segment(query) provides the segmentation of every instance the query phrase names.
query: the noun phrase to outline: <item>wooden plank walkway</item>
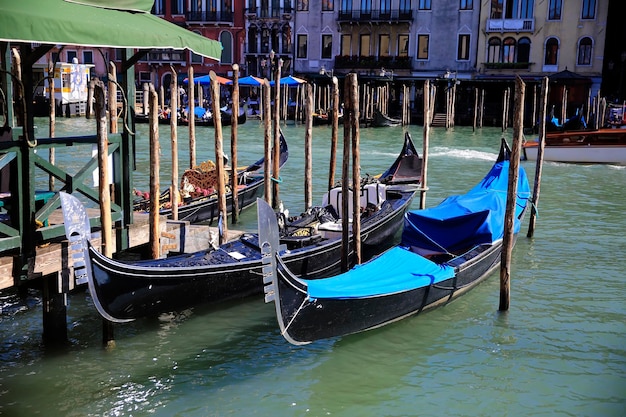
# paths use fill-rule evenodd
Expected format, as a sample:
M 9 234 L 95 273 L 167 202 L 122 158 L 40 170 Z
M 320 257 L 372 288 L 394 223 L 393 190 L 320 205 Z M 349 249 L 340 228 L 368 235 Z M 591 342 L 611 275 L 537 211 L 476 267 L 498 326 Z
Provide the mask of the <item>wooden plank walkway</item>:
M 206 225 L 191 225 L 187 222 L 180 222 L 168 220 L 162 216 L 160 221 L 161 231 L 161 252 L 164 256 L 169 252 L 177 252 L 190 253 L 206 249 L 211 246 L 211 239 L 217 241 L 217 228 Z M 37 246 L 34 258 L 28 259 L 28 281 L 61 272 L 64 264 L 71 268 L 73 267 L 72 260 L 67 257 L 67 240 L 50 242 Z M 149 214 L 137 212 L 133 214 L 134 221 L 129 230 L 129 248 L 136 248 L 149 242 Z M 14 256 L 0 255 L 0 290 L 14 286 L 19 278 L 14 271 Z M 49 217 L 48 222 L 52 225 L 64 223 L 61 210 L 57 210 Z M 228 228 L 227 240 L 237 239 L 243 232 Z M 93 233 L 91 242 L 96 247 L 100 246 L 100 233 Z M 99 209 L 86 209 L 90 218 L 100 216 Z M 117 252 L 114 245 L 113 253 Z M 180 247 L 182 242 L 185 247 Z

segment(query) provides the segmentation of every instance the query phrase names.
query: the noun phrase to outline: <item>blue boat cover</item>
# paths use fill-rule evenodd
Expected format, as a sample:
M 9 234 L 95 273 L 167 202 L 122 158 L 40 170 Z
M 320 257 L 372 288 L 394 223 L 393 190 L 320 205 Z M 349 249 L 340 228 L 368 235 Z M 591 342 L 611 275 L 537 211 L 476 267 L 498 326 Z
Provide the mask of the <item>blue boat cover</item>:
M 359 298 L 392 294 L 427 286 L 440 281 L 454 277 L 454 268 L 447 265 L 439 265 L 415 253 L 411 252 L 404 247 L 398 246 L 385 252 L 378 257 L 364 264 L 356 266 L 349 271 L 331 278 L 307 280 L 309 298 Z
M 495 164 L 483 180 L 466 194 L 448 197 L 437 206 L 429 209 L 412 211 L 405 214 L 405 224 L 402 235 L 402 245 L 409 247 L 417 247 L 438 252 L 452 252 L 469 248 L 474 245 L 495 242 L 503 237 L 508 183 L 509 161 L 503 161 Z M 514 225 L 514 233 L 518 233 L 521 224 L 519 218 L 526 205 L 526 201 L 530 195 L 530 187 L 524 170 L 520 168 L 518 179 L 517 201 Z
M 341 299 L 360 298 L 393 294 L 423 287 L 454 277 L 454 268 L 446 264 L 437 264 L 409 250 L 413 246 L 432 250 L 436 252 L 447 251 L 451 252 L 457 249 L 466 250 L 478 244 L 495 242 L 503 237 L 507 195 L 509 162 L 503 161 L 496 163 L 484 179 L 465 195 L 449 197 L 434 208 L 410 212 L 405 215 L 405 224 L 402 237 L 402 243 L 363 265 L 359 265 L 347 272 L 330 278 L 314 280 L 306 280 L 309 298 L 336 298 Z M 530 195 L 530 189 L 524 169 L 519 168 L 517 199 L 514 233 L 518 232 L 520 228 L 519 217 L 526 206 L 527 199 Z

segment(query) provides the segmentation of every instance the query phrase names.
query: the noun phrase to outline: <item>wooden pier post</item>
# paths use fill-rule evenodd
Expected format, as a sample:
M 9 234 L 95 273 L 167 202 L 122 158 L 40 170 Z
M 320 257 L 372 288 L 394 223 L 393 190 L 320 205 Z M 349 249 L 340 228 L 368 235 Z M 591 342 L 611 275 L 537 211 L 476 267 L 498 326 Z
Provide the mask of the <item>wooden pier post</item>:
M 422 161 L 421 184 L 420 199 L 419 208 L 423 210 L 426 206 L 427 174 L 429 140 L 430 130 L 430 123 L 425 122 L 430 120 L 431 116 L 431 108 L 430 81 L 425 79 L 423 90 L 424 88 L 423 101 L 424 99 L 423 108 L 424 115 L 423 134 L 423 150 Z
M 149 83 L 143 83 L 142 89 L 143 93 L 142 101 L 143 113 L 144 115 L 148 115 L 150 111 L 149 106 Z
M 150 232 L 150 242 L 151 256 L 154 260 L 160 257 L 160 244 L 159 239 L 160 221 L 159 210 L 160 180 L 159 176 L 160 168 L 160 159 L 159 154 L 160 150 L 159 139 L 158 112 L 158 98 L 154 87 L 150 85 L 149 95 L 150 101 L 149 128 L 149 138 L 150 188 L 150 206 L 149 210 Z
M 313 192 L 312 181 L 312 111 L 313 103 L 312 88 L 310 84 L 306 84 L 306 113 L 305 124 L 304 147 L 305 160 L 304 171 L 304 207 L 305 211 L 312 207 L 312 196 Z
M 484 119 L 484 108 L 485 94 L 485 90 L 481 88 L 481 93 L 479 110 L 479 114 L 478 127 L 481 128 L 483 127 Z
M 47 82 L 50 93 L 49 118 L 49 138 L 55 138 L 56 118 L 56 114 L 54 94 L 54 78 L 48 78 Z M 55 165 L 55 148 L 51 147 L 49 150 L 49 161 L 51 165 Z M 54 65 L 52 61 L 48 61 L 48 71 L 49 77 L 53 77 L 54 71 Z M 55 179 L 53 175 L 49 175 L 49 189 L 50 191 L 54 190 Z M 89 99 L 92 98 L 88 96 L 87 108 L 89 108 Z
M 542 81 L 539 111 L 540 122 L 539 127 L 539 139 L 536 163 L 536 168 L 533 194 L 531 202 L 531 210 L 529 224 L 529 228 L 527 233 L 527 237 L 532 238 L 534 234 L 538 202 L 539 198 L 542 172 L 544 148 L 545 148 L 546 122 L 547 103 L 549 80 L 547 76 Z
M 95 107 L 95 113 L 97 125 L 98 158 L 99 178 L 99 192 L 100 206 L 101 228 L 101 253 L 110 259 L 112 256 L 112 230 L 111 207 L 111 198 L 108 177 L 108 146 L 107 123 L 104 82 L 97 80 L 94 85 Z M 115 346 L 113 328 L 113 324 L 106 319 L 102 319 L 103 326 L 102 331 L 103 343 L 107 348 L 111 348 Z
M 333 95 L 332 104 L 333 108 L 332 113 L 331 138 L 330 162 L 329 171 L 328 191 L 332 188 L 335 182 L 336 157 L 337 155 L 338 131 L 339 107 L 339 98 L 338 79 L 334 75 L 332 78 L 333 89 L 332 93 Z
M 267 79 L 264 79 L 262 87 L 263 122 L 264 124 L 264 190 L 265 200 L 271 207 L 272 205 L 271 167 L 272 167 L 271 161 L 272 157 L 271 146 L 272 148 L 271 131 L 271 88 Z
M 170 195 L 170 199 L 172 215 L 172 220 L 177 221 L 178 219 L 178 205 L 180 200 L 179 187 L 179 174 L 178 151 L 177 129 L 178 119 L 177 115 L 178 103 L 178 94 L 177 73 L 174 68 L 170 65 L 172 76 L 172 80 L 170 88 L 170 113 L 170 132 L 172 159 L 172 169 Z
M 273 194 L 272 207 L 275 209 L 279 208 L 280 198 L 279 192 L 280 188 L 280 83 L 282 60 L 278 59 L 276 66 L 274 81 L 275 85 L 274 110 L 274 117 L 273 148 L 272 163 L 273 161 L 272 178 Z
M 194 80 L 194 70 L 191 65 L 188 70 L 188 92 L 187 94 L 189 111 L 187 115 L 188 120 L 189 140 L 189 148 L 190 164 L 189 168 L 192 169 L 196 166 L 196 149 L 195 126 L 195 102 L 194 95 L 195 97 Z M 184 110 L 184 102 L 180 104 Z
M 232 105 L 231 128 L 231 178 L 230 176 L 231 184 L 232 208 L 231 206 L 232 220 L 233 224 L 237 223 L 239 219 L 238 182 L 238 152 L 237 147 L 238 125 L 238 119 L 240 110 L 239 101 L 239 68 L 238 64 L 233 64 L 232 68 L 233 70 Z
M 359 105 L 359 91 L 357 77 L 357 73 L 350 73 L 347 78 L 350 83 L 349 88 L 346 89 L 346 95 L 350 95 L 351 110 L 352 116 L 350 121 L 352 137 L 352 173 L 353 205 L 352 228 L 355 258 L 355 263 L 360 265 L 362 260 L 360 224 L 360 154 Z
M 349 206 L 348 202 L 349 188 L 350 143 L 352 118 L 354 118 L 353 110 L 353 105 L 350 100 L 354 99 L 350 93 L 350 82 L 352 73 L 345 77 L 344 86 L 344 100 L 343 147 L 342 170 L 341 187 L 342 203 L 341 208 L 342 230 L 341 263 L 341 271 L 344 272 L 348 270 L 349 266 L 349 224 L 348 220 L 349 216 Z
M 226 242 L 228 235 L 228 222 L 226 202 L 226 195 L 224 175 L 225 171 L 224 163 L 223 140 L 220 104 L 220 85 L 217 79 L 217 75 L 214 71 L 210 71 L 210 78 L 212 105 L 213 116 L 215 136 L 215 159 L 217 178 L 217 191 L 219 219 L 221 220 L 221 227 L 219 227 L 219 243 L 220 245 Z
M 513 144 L 511 148 L 511 153 L 509 169 L 508 187 L 505 218 L 500 270 L 500 300 L 499 311 L 506 311 L 509 309 L 510 299 L 510 275 L 512 252 L 515 237 L 514 234 L 514 222 L 517 199 L 517 185 L 519 174 L 520 157 L 523 138 L 523 124 L 525 89 L 525 84 L 518 74 L 515 83 Z
M 473 123 L 472 128 L 473 126 L 473 131 L 475 131 L 477 126 L 478 106 L 478 88 L 474 88 L 474 106 L 473 119 Z

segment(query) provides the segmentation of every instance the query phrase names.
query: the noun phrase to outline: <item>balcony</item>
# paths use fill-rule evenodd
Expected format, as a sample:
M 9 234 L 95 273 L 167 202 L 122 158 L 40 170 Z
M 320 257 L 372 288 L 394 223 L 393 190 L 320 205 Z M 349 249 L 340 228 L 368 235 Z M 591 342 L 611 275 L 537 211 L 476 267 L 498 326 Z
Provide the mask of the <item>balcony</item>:
M 487 22 L 487 26 L 486 31 L 489 32 L 534 32 L 534 18 L 528 19 L 489 19 Z
M 174 50 L 151 50 L 145 58 L 140 60 L 142 62 L 146 62 L 150 64 L 167 64 L 174 63 L 181 64 L 186 62 L 186 56 L 184 51 Z
M 250 8 L 245 10 L 245 15 L 247 20 L 266 19 L 281 19 L 290 20 L 292 16 L 293 10 L 291 7 L 279 8 L 274 8 L 267 9 L 259 8 Z
M 487 69 L 501 69 L 505 70 L 516 69 L 523 69 L 527 70 L 532 63 L 528 62 L 492 62 L 490 63 L 484 63 L 484 67 Z
M 371 22 L 402 23 L 412 22 L 413 20 L 412 10 L 380 10 L 364 9 L 362 10 L 340 10 L 337 21 L 340 23 L 367 23 Z
M 372 69 L 379 70 L 382 68 L 388 70 L 411 69 L 412 56 L 386 56 L 382 57 L 370 56 L 360 56 L 356 55 L 346 56 L 335 56 L 334 69 Z
M 194 11 L 186 13 L 186 17 L 187 23 L 217 23 L 232 24 L 234 23 L 233 12 L 229 11 Z

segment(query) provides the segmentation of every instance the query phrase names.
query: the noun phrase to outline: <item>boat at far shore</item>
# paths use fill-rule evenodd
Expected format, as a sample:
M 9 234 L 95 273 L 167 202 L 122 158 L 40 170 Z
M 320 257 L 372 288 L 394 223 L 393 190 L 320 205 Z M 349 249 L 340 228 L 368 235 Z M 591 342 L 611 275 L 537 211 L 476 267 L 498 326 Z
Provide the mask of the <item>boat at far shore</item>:
M 543 156 L 544 161 L 575 163 L 594 163 L 626 165 L 626 129 L 603 128 L 596 130 L 582 130 L 559 132 L 550 132 L 546 134 L 545 145 Z M 536 161 L 539 147 L 538 140 L 526 142 L 523 146 L 523 158 Z

